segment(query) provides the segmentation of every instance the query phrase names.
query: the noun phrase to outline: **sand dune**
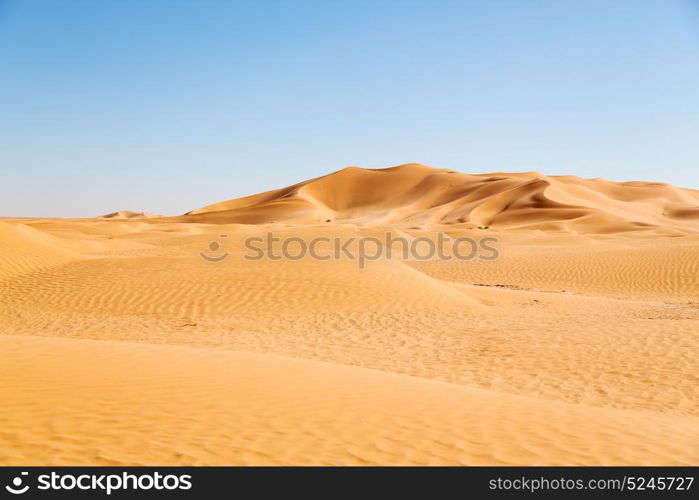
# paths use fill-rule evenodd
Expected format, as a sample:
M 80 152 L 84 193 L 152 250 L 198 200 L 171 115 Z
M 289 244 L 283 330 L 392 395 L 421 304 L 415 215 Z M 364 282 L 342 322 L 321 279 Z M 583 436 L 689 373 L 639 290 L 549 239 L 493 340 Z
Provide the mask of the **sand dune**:
M 23 274 L 53 266 L 66 263 L 76 258 L 76 254 L 67 249 L 61 240 L 24 224 L 15 224 L 0 222 L 0 278 Z
M 126 210 L 122 210 L 115 212 L 111 213 L 101 216 L 101 218 L 108 219 L 131 219 L 148 218 L 159 217 L 159 215 L 147 212 L 138 212 Z
M 187 220 L 211 223 L 239 223 L 254 224 L 278 222 L 302 223 L 332 221 L 392 224 L 460 224 L 515 229 L 522 228 L 591 233 L 646 230 L 658 227 L 681 232 L 696 232 L 696 222 L 699 209 L 699 191 L 680 188 L 661 183 L 637 182 L 616 183 L 602 179 L 583 179 L 572 176 L 548 176 L 534 172 L 514 174 L 503 173 L 471 175 L 414 164 L 408 164 L 392 168 L 373 170 L 349 167 L 334 173 L 289 187 L 252 196 L 218 203 L 192 211 L 185 215 Z
M 699 457 L 699 228 L 697 191 L 662 184 L 544 176 L 538 173 L 469 175 L 412 164 L 378 171 L 351 168 L 279 190 L 208 206 L 180 217 L 116 217 L 85 219 L 4 219 L 0 224 L 0 383 L 5 388 L 0 413 L 0 464 L 132 464 L 696 464 Z M 497 236 L 500 257 L 493 261 L 378 259 L 361 268 L 351 259 L 248 260 L 245 242 L 248 237 L 350 238 L 385 235 L 435 239 L 439 230 L 453 237 Z

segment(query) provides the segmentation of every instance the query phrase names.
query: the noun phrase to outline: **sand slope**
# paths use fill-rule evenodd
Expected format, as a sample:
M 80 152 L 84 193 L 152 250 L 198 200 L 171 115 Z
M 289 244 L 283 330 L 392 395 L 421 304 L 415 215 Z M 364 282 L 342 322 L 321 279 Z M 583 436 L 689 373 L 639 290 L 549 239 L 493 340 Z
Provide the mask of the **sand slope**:
M 63 264 L 75 259 L 78 255 L 70 251 L 60 239 L 26 225 L 0 222 L 0 279 L 7 277 L 24 274 L 57 265 Z
M 158 464 L 164 465 L 219 464 L 541 464 L 610 464 L 662 462 L 670 464 L 692 464 L 699 460 L 699 430 L 694 419 L 615 410 L 606 410 L 516 396 L 372 370 L 256 354 L 124 343 L 0 336 L 0 384 L 5 387 L 8 403 L 0 409 L 0 425 L 3 444 L 0 455 L 1 464 L 64 463 L 95 465 Z

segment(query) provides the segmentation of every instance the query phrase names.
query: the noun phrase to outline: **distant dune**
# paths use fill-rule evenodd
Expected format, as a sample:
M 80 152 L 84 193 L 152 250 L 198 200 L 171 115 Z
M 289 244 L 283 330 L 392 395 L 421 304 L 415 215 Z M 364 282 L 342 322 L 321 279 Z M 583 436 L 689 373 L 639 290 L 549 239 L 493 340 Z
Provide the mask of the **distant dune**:
M 101 216 L 99 218 L 110 219 L 130 219 L 149 218 L 160 217 L 160 215 L 155 214 L 147 212 L 138 212 L 126 210 L 122 210 Z
M 620 183 L 599 179 L 584 179 L 573 176 L 548 176 L 534 172 L 516 173 L 499 173 L 472 175 L 415 164 L 407 164 L 391 168 L 374 170 L 351 167 L 285 188 L 213 204 L 187 213 L 184 218 L 192 222 L 260 224 L 278 222 L 294 223 L 345 222 L 403 225 L 455 225 L 488 226 L 510 229 L 536 229 L 559 232 L 601 233 L 649 230 L 676 232 L 696 232 L 699 219 L 699 191 L 666 184 L 634 181 Z

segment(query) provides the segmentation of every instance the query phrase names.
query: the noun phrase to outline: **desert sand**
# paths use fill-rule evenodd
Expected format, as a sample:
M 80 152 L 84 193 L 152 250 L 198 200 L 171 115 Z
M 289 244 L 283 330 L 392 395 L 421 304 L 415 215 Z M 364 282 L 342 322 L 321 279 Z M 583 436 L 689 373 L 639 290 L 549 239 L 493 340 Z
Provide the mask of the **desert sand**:
M 217 203 L 174 217 L 127 211 L 86 219 L 0 219 L 0 465 L 407 464 L 606 465 L 699 464 L 699 191 L 661 183 L 608 181 L 528 172 L 472 175 L 410 164 L 376 171 L 352 167 L 282 189 Z M 245 240 L 271 232 L 278 237 L 345 239 L 389 233 L 410 239 L 444 233 L 452 237 L 497 238 L 497 260 L 408 260 L 381 257 L 360 268 L 352 259 L 248 260 Z

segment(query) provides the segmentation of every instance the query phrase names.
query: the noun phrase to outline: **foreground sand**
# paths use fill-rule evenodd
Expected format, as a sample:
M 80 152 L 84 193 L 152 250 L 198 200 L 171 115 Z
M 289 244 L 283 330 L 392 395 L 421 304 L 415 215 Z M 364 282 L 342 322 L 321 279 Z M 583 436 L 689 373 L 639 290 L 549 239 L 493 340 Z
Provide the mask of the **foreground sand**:
M 699 455 L 699 236 L 690 202 L 673 201 L 657 224 L 619 222 L 624 215 L 676 194 L 663 184 L 653 203 L 644 184 L 641 205 L 611 206 L 615 219 L 595 213 L 572 218 L 553 206 L 545 218 L 533 218 L 524 204 L 504 203 L 498 191 L 478 213 L 502 224 L 479 230 L 474 224 L 437 224 L 433 210 L 407 217 L 397 209 L 338 208 L 326 219 L 242 224 L 224 220 L 230 203 L 206 219 L 207 210 L 180 218 L 114 217 L 107 219 L 7 219 L 0 221 L 0 464 L 697 464 Z M 279 237 L 369 236 L 391 231 L 409 238 L 445 231 L 454 236 L 496 236 L 501 257 L 495 260 L 409 262 L 381 259 L 360 268 L 352 260 L 246 261 L 244 239 L 271 231 Z M 263 196 L 261 211 L 299 216 L 287 192 Z M 201 258 L 200 253 L 229 256 L 216 264 Z M 517 178 L 513 196 L 521 196 L 521 179 Z M 621 188 L 605 185 L 618 199 Z M 220 242 L 221 248 L 211 252 L 210 242 Z M 692 198 L 691 190 L 676 196 Z M 235 207 L 232 221 L 242 215 Z
M 696 459 L 697 419 L 653 412 L 605 409 L 513 395 L 369 369 L 269 355 L 203 348 L 33 337 L 1 337 L 3 355 L 0 379 L 7 390 L 7 402 L 0 412 L 3 462 L 102 465 L 149 464 L 506 464 L 563 462 L 573 464 L 602 463 L 686 463 Z

